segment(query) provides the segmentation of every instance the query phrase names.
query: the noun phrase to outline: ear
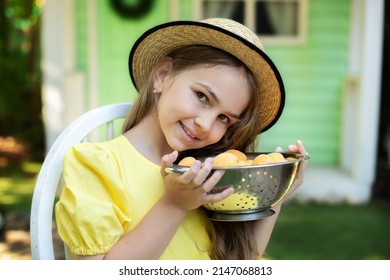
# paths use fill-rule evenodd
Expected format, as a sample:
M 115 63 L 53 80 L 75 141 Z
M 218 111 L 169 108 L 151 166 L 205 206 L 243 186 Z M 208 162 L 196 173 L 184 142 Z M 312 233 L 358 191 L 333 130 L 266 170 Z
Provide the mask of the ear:
M 167 82 L 168 78 L 172 72 L 172 58 L 166 57 L 159 62 L 155 69 L 154 78 L 153 82 L 154 88 L 157 92 L 162 92 L 163 89 Z

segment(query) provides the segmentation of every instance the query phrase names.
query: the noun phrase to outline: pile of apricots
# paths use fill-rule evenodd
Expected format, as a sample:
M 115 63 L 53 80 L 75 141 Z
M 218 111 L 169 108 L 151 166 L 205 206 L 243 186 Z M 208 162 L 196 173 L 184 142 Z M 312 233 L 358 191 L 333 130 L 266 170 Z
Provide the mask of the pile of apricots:
M 238 150 L 230 149 L 215 156 L 213 162 L 213 167 L 222 167 L 241 166 L 256 165 L 277 163 L 282 162 L 286 162 L 290 160 L 295 160 L 291 157 L 286 158 L 280 153 L 276 152 L 261 154 L 257 155 L 254 159 L 248 159 L 246 154 Z M 190 166 L 197 160 L 193 157 L 185 157 L 177 164 L 183 166 Z

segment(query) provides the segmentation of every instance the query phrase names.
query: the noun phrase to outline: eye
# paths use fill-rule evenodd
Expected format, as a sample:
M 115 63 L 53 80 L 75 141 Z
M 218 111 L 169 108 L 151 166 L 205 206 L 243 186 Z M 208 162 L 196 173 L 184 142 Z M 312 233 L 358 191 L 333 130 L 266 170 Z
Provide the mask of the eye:
M 230 123 L 230 119 L 225 115 L 220 115 L 218 116 L 221 121 L 227 124 L 228 124 Z
M 204 103 L 207 103 L 208 102 L 208 98 L 204 93 L 200 92 L 196 92 L 196 95 L 198 99 L 199 100 Z

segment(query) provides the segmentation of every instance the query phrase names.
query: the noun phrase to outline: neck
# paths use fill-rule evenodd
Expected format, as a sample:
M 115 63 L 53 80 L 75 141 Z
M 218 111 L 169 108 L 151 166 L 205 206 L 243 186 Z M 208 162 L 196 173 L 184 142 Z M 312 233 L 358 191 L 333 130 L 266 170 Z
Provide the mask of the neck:
M 160 165 L 162 156 L 169 153 L 173 151 L 166 141 L 165 137 L 161 130 L 157 117 L 155 113 L 150 113 L 152 114 L 147 115 L 143 120 L 124 134 L 127 138 L 138 151 L 149 160 L 156 164 Z

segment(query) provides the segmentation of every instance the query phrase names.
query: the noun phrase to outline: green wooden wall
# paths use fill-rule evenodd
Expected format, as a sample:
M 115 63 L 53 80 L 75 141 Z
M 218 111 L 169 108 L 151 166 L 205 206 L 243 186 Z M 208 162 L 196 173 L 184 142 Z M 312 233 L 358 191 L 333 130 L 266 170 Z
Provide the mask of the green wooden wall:
M 263 151 L 273 150 L 275 146 L 285 147 L 297 139 L 301 139 L 310 153 L 312 164 L 338 165 L 341 129 L 342 97 L 343 84 L 347 71 L 347 67 L 350 17 L 350 0 L 329 1 L 325 0 L 308 0 L 307 41 L 302 45 L 265 46 L 268 54 L 279 68 L 285 83 L 287 97 L 285 110 L 279 122 L 272 128 L 261 136 L 259 149 Z M 99 92 L 98 101 L 99 105 L 117 102 L 132 101 L 136 94 L 128 74 L 127 61 L 130 48 L 136 39 L 147 29 L 156 24 L 164 22 L 170 19 L 170 13 L 169 0 L 156 1 L 152 11 L 141 20 L 125 20 L 116 15 L 109 5 L 108 1 L 98 1 L 97 7 L 98 31 L 98 86 Z M 87 25 L 86 1 L 76 1 L 76 13 L 77 65 L 81 71 L 88 71 L 87 60 L 88 50 L 86 41 Z M 191 1 L 180 0 L 180 19 L 191 19 L 192 7 Z
M 276 144 L 287 145 L 296 139 L 302 139 L 311 156 L 311 163 L 334 165 L 338 164 L 340 149 L 342 98 L 344 83 L 347 72 L 349 40 L 350 10 L 350 0 L 344 0 L 334 1 L 322 0 L 309 1 L 307 43 L 301 46 L 277 46 L 268 47 L 268 52 L 280 70 L 285 83 L 287 97 L 285 110 L 280 121 L 268 132 L 263 136 L 263 142 L 265 149 L 270 149 Z

